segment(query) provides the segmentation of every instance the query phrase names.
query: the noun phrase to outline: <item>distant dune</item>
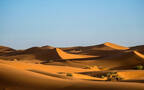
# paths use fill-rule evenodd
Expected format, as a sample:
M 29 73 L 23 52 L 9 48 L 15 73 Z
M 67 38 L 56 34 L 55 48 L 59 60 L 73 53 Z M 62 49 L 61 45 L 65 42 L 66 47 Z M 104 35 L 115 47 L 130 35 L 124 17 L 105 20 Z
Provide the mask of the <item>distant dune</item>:
M 107 42 L 107 43 L 102 44 L 98 45 L 90 46 L 80 47 L 76 47 L 62 48 L 61 49 L 67 52 L 75 54 L 79 54 L 90 55 L 100 56 L 103 57 L 112 55 L 122 53 L 126 50 L 130 49 L 129 48 L 122 46 Z
M 111 43 L 108 42 L 103 44 L 114 49 L 121 50 L 126 50 L 130 48 L 118 45 Z
M 144 53 L 144 45 L 142 45 L 138 46 L 130 47 L 130 50 L 134 50 L 138 51 L 142 53 Z
M 34 59 L 47 61 L 48 60 L 66 59 L 74 59 L 85 58 L 89 58 L 96 57 L 98 56 L 83 55 L 69 54 L 65 52 L 58 48 L 48 47 L 49 46 L 46 46 L 42 47 L 34 47 L 24 50 L 19 51 L 15 51 L 8 53 L 7 53 L 4 55 L 0 56 L 2 60 L 3 59 L 6 59 L 11 60 L 15 59 L 20 60 L 24 60 L 28 59 L 30 60 Z
M 2 46 L 0 46 L 0 55 L 6 55 L 4 54 L 12 52 L 17 51 L 13 49 L 8 47 Z

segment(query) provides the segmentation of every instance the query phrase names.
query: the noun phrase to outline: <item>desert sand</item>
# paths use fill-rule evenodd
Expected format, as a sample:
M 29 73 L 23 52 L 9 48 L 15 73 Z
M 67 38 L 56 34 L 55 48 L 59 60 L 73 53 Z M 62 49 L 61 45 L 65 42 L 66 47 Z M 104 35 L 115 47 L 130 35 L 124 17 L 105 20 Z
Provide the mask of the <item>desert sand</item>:
M 91 46 L 79 47 L 71 47 L 57 48 L 49 46 L 38 47 L 34 47 L 23 50 L 17 50 L 4 46 L 0 46 L 0 90 L 81 90 L 79 89 L 86 90 L 144 90 L 144 65 L 144 49 L 142 46 L 130 47 L 126 47 L 107 42 L 103 44 Z

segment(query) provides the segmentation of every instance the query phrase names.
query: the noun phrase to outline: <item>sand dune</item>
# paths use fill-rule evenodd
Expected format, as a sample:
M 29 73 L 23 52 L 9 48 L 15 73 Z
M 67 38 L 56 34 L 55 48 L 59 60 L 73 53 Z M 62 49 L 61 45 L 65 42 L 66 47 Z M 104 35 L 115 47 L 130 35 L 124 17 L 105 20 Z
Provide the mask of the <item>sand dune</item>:
M 107 42 L 107 43 L 102 44 L 98 45 L 89 46 L 81 47 L 76 47 L 64 48 L 60 48 L 63 50 L 70 53 L 77 54 L 90 55 L 101 56 L 101 57 L 114 55 L 117 54 L 125 52 L 124 51 L 129 49 L 129 48 L 122 46 Z
M 35 70 L 39 70 L 48 71 L 52 73 L 65 72 L 73 73 L 74 72 L 79 72 L 90 71 L 92 71 L 88 69 L 74 68 L 76 67 L 62 66 L 50 65 L 46 65 L 38 64 L 30 63 L 18 61 L 8 61 L 0 60 L 0 63 L 15 67 L 20 69 L 27 70 L 31 70 L 31 69 Z
M 118 45 L 108 42 L 107 42 L 103 44 L 114 49 L 121 50 L 126 50 L 130 48 Z
M 88 58 L 86 59 L 88 60 L 78 60 L 66 62 L 56 63 L 58 64 L 54 63 L 57 65 L 66 65 L 74 67 L 78 67 L 93 66 L 97 66 L 98 68 L 102 68 L 102 70 L 115 69 L 130 69 L 131 67 L 131 70 L 134 66 L 139 65 L 144 63 L 143 53 L 142 55 L 140 52 L 134 51 L 130 51 L 132 52 L 127 52 L 121 53 L 117 55 L 114 55 L 107 57 L 95 59 L 90 60 L 92 59 Z
M 58 48 L 56 48 L 56 50 L 59 56 L 63 59 L 73 59 L 86 58 L 90 58 L 97 57 L 97 56 L 83 55 L 69 54 L 65 52 Z
M 138 51 L 142 53 L 144 53 L 144 45 L 140 45 L 138 46 L 130 47 L 130 50 L 134 50 Z
M 85 55 L 81 55 L 69 54 L 57 48 L 49 47 L 50 46 L 45 46 L 43 47 L 35 47 L 21 51 L 17 51 L 5 54 L 4 56 L 0 56 L 1 59 L 7 59 L 11 60 L 15 59 L 20 60 L 35 60 L 33 59 L 48 61 L 46 60 L 50 60 L 65 59 L 75 59 L 84 58 L 88 58 L 97 57 L 95 56 Z
M 5 55 L 7 53 L 13 52 L 17 50 L 7 47 L 3 46 L 0 46 L 0 55 Z
M 0 46 L 0 50 L 1 52 L 4 51 L 16 51 L 13 49 L 8 47 L 2 46 Z
M 120 67 L 131 67 L 132 69 L 131 65 L 132 66 L 138 65 L 143 63 L 143 59 L 140 57 L 141 56 L 134 53 L 136 52 L 127 52 L 123 53 L 120 54 L 116 55 L 115 55 L 108 57 L 106 57 L 98 59 L 93 60 L 79 61 L 78 63 L 84 64 L 87 65 L 95 65 L 101 68 L 110 69 L 123 69 Z
M 117 90 L 125 90 L 129 89 L 134 90 L 142 90 L 144 89 L 144 85 L 143 84 L 135 83 L 123 83 L 103 82 L 94 82 L 90 81 L 76 80 L 67 80 L 54 77 L 45 75 L 32 72 L 19 69 L 6 65 L 2 64 L 0 64 L 0 76 L 1 74 L 0 80 L 0 84 L 5 86 L 2 88 L 5 88 L 13 90 L 50 90 L 48 89 L 55 90 L 69 90 L 67 89 L 74 90 L 83 89 L 87 90 L 91 89 L 92 90 L 98 89 L 103 90 L 110 90 L 108 89 Z
M 113 43 L 107 42 L 106 43 L 97 45 L 87 46 L 83 46 L 71 47 L 61 48 L 62 50 L 69 51 L 74 50 L 78 51 L 79 50 L 83 51 L 88 50 L 126 50 L 130 48 L 123 46 L 121 46 Z
M 0 65 L 0 75 L 1 73 L 0 77 L 1 75 L 0 80 L 1 82 L 0 83 L 5 84 L 10 86 L 12 85 L 14 87 L 18 87 L 16 86 L 20 87 L 33 88 L 37 88 L 41 89 L 40 88 L 44 89 L 48 88 L 46 89 L 50 88 L 48 89 L 52 88 L 65 87 L 67 85 L 68 85 L 70 84 L 66 81 L 64 81 L 58 78 L 55 78 L 47 76 L 40 74 L 27 71 L 18 69 L 8 66 L 1 64 Z M 55 81 L 56 79 L 56 83 Z M 58 87 L 55 87 L 56 86 Z
M 110 56 L 112 54 L 116 54 L 121 53 L 123 52 L 118 50 L 121 50 L 128 49 L 128 48 L 120 46 L 115 44 L 110 43 L 106 43 L 104 44 L 92 46 L 82 47 L 75 47 L 69 48 L 65 49 L 67 48 L 62 48 L 62 50 L 57 48 L 57 49 L 53 47 L 49 46 L 35 47 L 30 48 L 25 50 L 16 50 L 6 47 L 1 47 L 0 50 L 1 51 L 3 52 L 3 56 L 0 52 L 0 58 L 3 59 L 11 60 L 15 59 L 20 60 L 42 60 L 44 61 L 58 59 L 65 59 L 88 58 L 102 56 Z M 80 50 L 80 52 L 72 54 L 70 54 L 72 50 Z M 68 54 L 67 51 L 68 52 L 70 53 Z M 79 55 L 74 55 L 77 54 Z M 64 51 L 62 51 L 63 49 Z M 5 50 L 5 54 L 4 52 Z M 66 52 L 64 52 L 65 50 Z M 80 55 L 81 54 L 83 55 Z
M 142 70 L 122 70 L 124 71 L 119 71 L 118 74 L 123 78 L 125 79 L 123 80 L 128 80 L 135 79 L 136 80 L 137 79 L 144 78 L 144 71 Z
M 82 47 L 60 48 L 55 48 L 50 46 L 34 47 L 24 50 L 15 50 L 11 48 L 2 46 L 0 46 L 0 90 L 81 90 L 79 89 L 86 90 L 144 90 L 144 71 L 142 70 L 132 70 L 135 66 L 144 64 L 144 54 L 142 47 L 144 46 L 137 47 L 133 47 L 129 48 L 121 46 L 107 42 L 103 44 L 91 46 Z M 107 81 L 106 82 L 107 78 L 105 77 L 103 78 L 99 76 L 95 76 L 94 74 L 105 74 L 108 72 L 117 72 L 117 74 L 123 79 L 117 82 Z

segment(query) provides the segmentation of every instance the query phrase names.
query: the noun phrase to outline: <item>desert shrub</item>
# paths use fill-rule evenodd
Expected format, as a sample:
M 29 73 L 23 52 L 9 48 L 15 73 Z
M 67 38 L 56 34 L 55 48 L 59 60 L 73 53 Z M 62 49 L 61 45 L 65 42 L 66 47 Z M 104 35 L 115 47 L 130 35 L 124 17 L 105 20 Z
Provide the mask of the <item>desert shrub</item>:
M 13 61 L 17 61 L 19 60 L 15 58 L 14 60 L 13 58 Z
M 65 74 L 65 72 L 58 72 L 58 74 Z
M 39 64 L 39 62 L 35 62 L 35 64 Z
M 109 72 L 105 75 L 108 77 L 112 74 Z
M 105 78 L 104 74 L 103 76 L 102 74 L 101 78 Z
M 117 75 L 116 75 L 112 75 L 108 77 L 107 76 L 107 81 L 119 81 L 123 79 L 119 76 Z
M 72 77 L 72 73 L 67 73 L 66 76 Z
M 47 61 L 50 63 L 51 63 L 54 61 L 52 60 Z
M 144 66 L 143 68 L 143 65 L 140 65 L 136 66 L 136 69 L 139 70 L 143 70 Z
M 91 66 L 86 66 L 82 69 L 91 69 Z
M 108 77 L 113 74 L 117 74 L 117 72 L 109 72 L 105 75 Z
M 96 66 L 86 66 L 82 68 L 85 69 L 89 69 L 98 70 L 100 69 Z
M 123 79 L 116 73 L 118 72 L 108 72 L 107 75 L 107 81 L 119 81 Z

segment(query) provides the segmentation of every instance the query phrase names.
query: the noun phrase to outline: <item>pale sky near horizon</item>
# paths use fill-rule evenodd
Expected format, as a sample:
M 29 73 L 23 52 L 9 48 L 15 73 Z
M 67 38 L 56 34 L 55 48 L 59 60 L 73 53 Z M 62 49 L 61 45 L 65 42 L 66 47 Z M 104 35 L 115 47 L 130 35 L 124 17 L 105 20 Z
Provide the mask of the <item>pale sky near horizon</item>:
M 78 46 L 83 46 L 101 44 L 101 43 L 110 42 L 126 46 L 144 45 L 144 0 L 0 0 L 0 45 L 8 46 L 17 49 L 23 49 L 28 48 L 34 46 L 40 46 L 49 45 L 57 47 Z

